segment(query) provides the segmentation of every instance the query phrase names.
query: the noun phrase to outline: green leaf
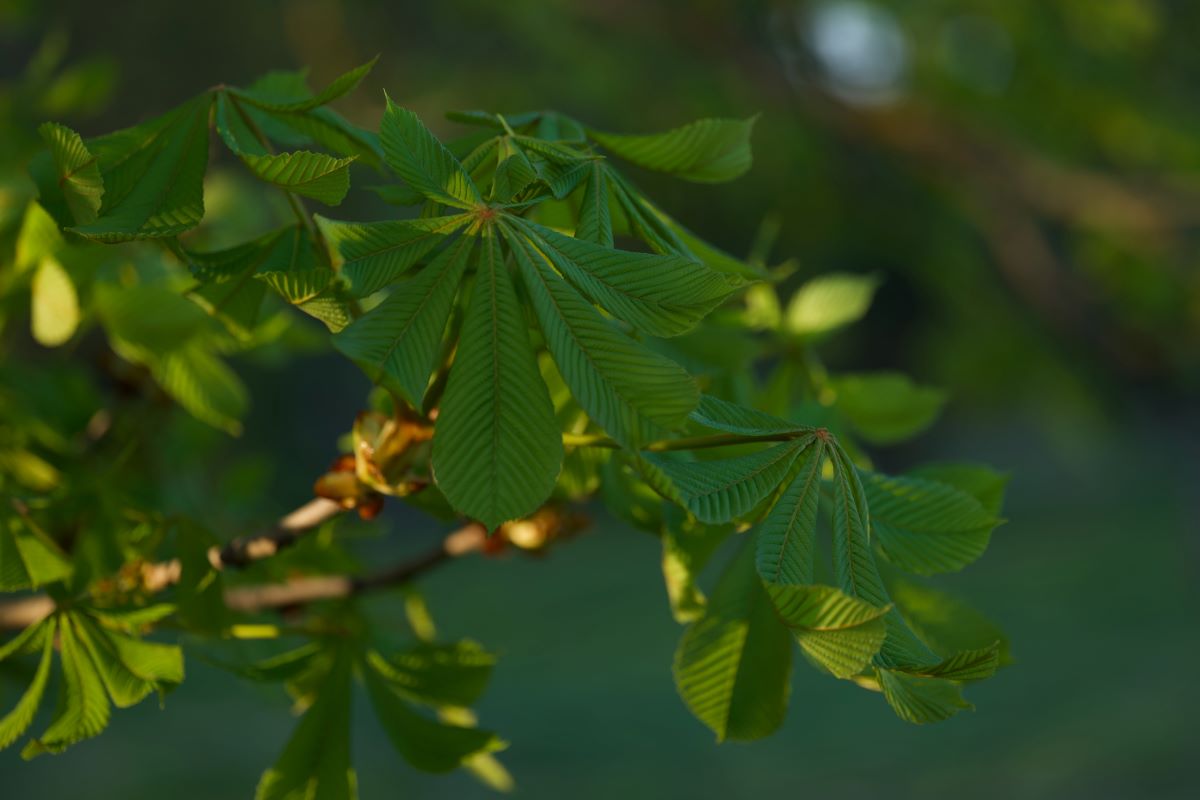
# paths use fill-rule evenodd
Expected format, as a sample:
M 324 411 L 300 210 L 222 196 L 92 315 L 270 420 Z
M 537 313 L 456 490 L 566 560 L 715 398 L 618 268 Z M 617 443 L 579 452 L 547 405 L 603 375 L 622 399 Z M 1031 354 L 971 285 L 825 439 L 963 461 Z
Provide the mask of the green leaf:
M 102 680 L 85 648 L 80 642 L 77 632 L 78 621 L 70 614 L 60 615 L 58 628 L 63 681 L 57 713 L 45 732 L 37 739 L 30 741 L 22 751 L 22 758 L 29 759 L 43 753 L 59 753 L 75 743 L 99 734 L 108 724 L 111 710 Z
M 912 437 L 929 427 L 939 415 L 947 397 L 940 390 L 916 385 L 906 375 L 890 372 L 846 374 L 831 378 L 831 385 L 836 395 L 836 407 L 856 432 L 869 442 L 881 445 L 897 443 Z
M 0 645 L 0 662 L 12 657 L 17 657 L 35 653 L 42 644 L 42 637 L 47 626 L 52 626 L 53 621 L 58 619 L 52 615 L 19 631 L 12 639 Z
M 63 580 L 71 574 L 72 568 L 70 560 L 54 541 L 29 520 L 13 514 L 6 519 L 0 516 L 0 591 L 14 591 L 33 588 Z
M 331 667 L 320 679 L 313 702 L 304 714 L 276 763 L 263 774 L 256 791 L 255 800 L 354 800 L 358 796 L 356 774 L 351 764 L 350 746 L 351 724 L 351 665 L 348 653 L 337 652 Z
M 181 246 L 175 249 L 201 283 L 188 296 L 210 314 L 219 318 L 235 333 L 248 338 L 258 321 L 267 287 L 264 282 L 253 279 L 261 268 L 270 260 L 284 238 L 294 228 L 281 228 L 251 241 L 224 250 L 204 252 L 191 251 Z
M 381 125 L 381 139 L 388 165 L 411 186 L 429 199 L 447 206 L 469 209 L 482 205 L 482 198 L 474 183 L 458 161 L 430 132 L 414 113 L 396 105 L 387 97 L 387 106 Z
M 17 238 L 14 265 L 16 272 L 21 273 L 35 267 L 46 257 L 57 257 L 66 244 L 57 223 L 41 204 L 33 200 L 26 208 Z
M 448 772 L 462 765 L 465 760 L 477 754 L 497 751 L 505 746 L 492 732 L 475 728 L 444 724 L 430 719 L 413 710 L 374 669 L 366 668 L 363 673 L 369 696 L 378 718 L 394 747 L 411 765 L 423 771 L 439 773 Z
M 916 478 L 884 476 L 878 473 L 868 473 L 863 477 L 867 500 L 872 513 L 872 529 L 884 554 L 890 561 L 906 571 L 924 575 L 956 571 L 977 559 L 987 547 L 992 530 L 1001 522 L 990 513 L 972 496 L 946 484 Z
M 930 480 L 951 486 L 972 496 L 992 515 L 999 516 L 1002 509 L 1009 476 L 984 465 L 964 463 L 937 463 L 922 466 L 907 473 L 908 477 Z
M 355 297 L 365 297 L 391 284 L 442 242 L 470 221 L 468 214 L 412 220 L 402 220 L 367 223 L 336 222 L 317 215 L 315 219 L 329 248 L 333 265 L 348 283 L 350 294 Z
M 378 60 L 379 55 L 367 62 L 343 74 L 330 83 L 326 88 L 316 95 L 297 97 L 296 89 L 280 91 L 281 87 L 279 83 L 260 83 L 258 87 L 245 90 L 236 90 L 236 94 L 250 103 L 266 110 L 282 112 L 297 112 L 311 110 L 331 102 L 347 94 L 354 89 L 371 70 Z M 306 86 L 303 95 L 309 94 Z
M 513 251 L 549 349 L 563 377 L 590 418 L 621 443 L 629 447 L 657 436 L 660 427 L 678 425 L 699 401 L 695 381 L 672 362 L 652 352 L 615 329 L 577 291 L 561 279 L 533 249 L 529 240 L 503 227 L 504 233 Z
M 732 180 L 748 170 L 752 163 L 750 136 L 757 116 L 745 120 L 703 119 L 660 134 L 640 135 L 622 135 L 589 130 L 590 137 L 615 154 L 640 166 L 696 182 L 713 183 Z
M 834 587 L 818 585 L 788 585 L 767 583 L 765 588 L 781 619 L 792 631 L 798 643 L 807 655 L 838 678 L 850 678 L 865 670 L 884 642 L 886 633 L 884 617 L 890 609 L 877 607 L 858 599 L 850 597 Z
M 704 617 L 687 628 L 675 653 L 674 672 L 677 689 L 692 713 L 716 733 L 717 741 L 759 739 L 773 732 L 783 721 L 790 689 L 791 651 L 790 634 L 778 617 L 754 569 L 754 548 L 746 543 L 724 572 L 709 601 Z
M 42 652 L 38 667 L 30 684 L 13 709 L 0 720 L 0 751 L 11 746 L 31 725 L 40 705 L 49 676 L 54 646 L 54 630 L 56 623 L 52 617 L 30 627 L 28 641 L 29 645 L 40 647 Z
M 604 169 L 610 189 L 629 227 L 629 233 L 643 240 L 656 253 L 674 253 L 698 259 L 714 271 L 745 279 L 756 280 L 766 277 L 762 269 L 739 260 L 700 239 L 650 201 L 617 172 L 606 165 Z
M 241 419 L 246 413 L 249 403 L 247 390 L 236 373 L 200 341 L 193 341 L 186 346 L 165 355 L 153 370 L 156 378 L 163 389 L 185 409 L 198 419 L 234 435 L 241 433 Z
M 859 320 L 865 315 L 869 308 L 880 280 L 877 276 L 846 273 L 830 273 L 810 279 L 793 294 L 787 306 L 783 322 L 785 330 L 798 336 L 814 336 L 824 334 Z
M 672 614 L 677 623 L 684 624 L 696 621 L 703 615 L 707 602 L 697 583 L 700 572 L 707 564 L 717 548 L 732 532 L 733 526 L 692 524 L 682 519 L 664 526 L 662 533 L 663 548 L 662 569 Z
M 48 256 L 42 259 L 31 281 L 31 326 L 34 339 L 45 347 L 54 347 L 64 344 L 72 338 L 80 321 L 79 301 L 74 284 L 62 266 L 55 258 Z
M 609 203 L 608 182 L 601 162 L 595 160 L 589 166 L 585 177 L 578 224 L 574 235 L 579 239 L 592 242 L 606 248 L 612 248 L 614 243 Z
M 432 463 L 435 480 L 455 509 L 483 523 L 490 531 L 504 522 L 533 513 L 550 495 L 563 461 L 562 437 L 547 388 L 538 370 L 525 319 L 495 235 L 486 237 L 471 298 L 459 338 L 458 347 L 441 404 L 432 445 Z
M 212 95 L 204 94 L 166 114 L 141 125 L 91 140 L 88 145 L 96 157 L 104 182 L 103 202 L 96 220 L 76 225 L 72 230 L 90 239 L 111 242 L 133 239 L 175 236 L 198 225 L 204 215 L 203 182 L 208 156 L 208 124 Z
M 899 717 L 914 724 L 925 724 L 945 720 L 964 709 L 973 709 L 972 705 L 963 699 L 960 686 L 956 682 L 942 678 L 919 676 L 895 670 L 882 668 L 876 670 L 879 683 L 885 698 Z
M 898 576 L 892 576 L 887 579 L 888 590 L 905 620 L 922 639 L 939 652 L 954 652 L 985 649 L 999 642 L 997 666 L 1013 663 L 1008 640 L 1004 632 L 991 620 L 956 596 Z
M 180 647 L 144 641 L 104 629 L 79 615 L 77 633 L 81 643 L 90 655 L 114 704 L 122 709 L 138 703 L 153 691 L 166 692 L 183 681 L 183 662 Z
M 492 199 L 501 202 L 508 202 L 538 179 L 538 173 L 533 164 L 523 150 L 514 145 L 511 137 L 500 137 L 497 147 L 497 155 L 498 163 L 493 178 Z
M 497 659 L 475 642 L 464 641 L 449 645 L 422 644 L 394 654 L 389 659 L 374 651 L 367 654 L 367 662 L 393 689 L 410 700 L 432 706 L 469 706 L 482 695 Z
M 699 520 L 709 523 L 727 522 L 748 513 L 781 485 L 798 455 L 810 442 L 810 438 L 780 444 L 742 456 L 705 461 L 689 462 L 663 456 L 645 456 L 646 460 L 662 471 L 678 490 L 686 506 Z
M 756 564 L 758 573 L 764 582 L 779 584 L 812 584 L 814 572 L 816 524 L 821 485 L 822 467 L 825 461 L 824 442 L 815 437 L 798 458 L 793 479 L 760 525 L 756 538 Z
M 834 467 L 833 527 L 833 564 L 839 587 L 851 596 L 860 598 L 877 607 L 889 606 L 890 600 L 878 571 L 870 541 L 870 515 L 865 493 L 856 469 L 840 446 L 834 445 L 830 452 Z M 937 663 L 939 659 L 909 628 L 894 608 L 886 617 L 887 637 L 876 662 L 882 666 L 920 667 Z
M 805 426 L 797 425 L 757 410 L 737 405 L 712 395 L 702 394 L 697 408 L 689 415 L 692 420 L 706 427 L 732 433 L 751 436 L 766 436 L 777 434 L 797 433 L 813 430 Z
M 629 323 L 637 330 L 654 336 L 671 337 L 688 331 L 738 288 L 739 284 L 691 259 L 675 255 L 662 255 L 615 250 L 561 234 L 536 224 L 514 217 L 509 220 L 555 268 L 588 298 L 619 319 Z
M 980 649 L 958 652 L 934 666 L 921 671 L 924 674 L 959 681 L 977 681 L 992 677 L 999 665 L 999 642 Z
M 349 189 L 349 166 L 357 157 L 336 158 L 325 154 L 304 151 L 262 155 L 244 154 L 241 159 L 258 178 L 281 189 L 314 199 L 331 206 L 340 204 Z
M 105 190 L 103 178 L 95 156 L 90 152 L 78 133 L 62 125 L 54 123 L 45 123 L 37 130 L 47 144 L 54 164 L 59 189 L 76 223 L 87 224 L 94 222 L 99 215 Z
M 397 284 L 387 299 L 335 336 L 333 341 L 336 348 L 357 363 L 372 380 L 402 394 L 413 405 L 419 407 L 438 356 L 442 338 L 462 276 L 475 243 L 475 237 L 464 235 L 447 247 L 414 277 Z

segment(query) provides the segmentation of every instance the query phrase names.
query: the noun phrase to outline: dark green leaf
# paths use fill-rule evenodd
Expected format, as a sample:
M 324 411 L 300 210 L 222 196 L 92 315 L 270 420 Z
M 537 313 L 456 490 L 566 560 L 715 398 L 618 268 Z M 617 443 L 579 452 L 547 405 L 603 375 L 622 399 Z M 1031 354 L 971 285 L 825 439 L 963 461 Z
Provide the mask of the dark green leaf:
M 412 404 L 419 407 L 437 359 L 442 338 L 460 282 L 475 243 L 475 237 L 463 235 L 445 249 L 414 277 L 396 285 L 387 299 L 334 337 L 334 346 L 357 363 L 373 381 L 400 393 Z
M 503 522 L 530 514 L 549 498 L 563 460 L 562 438 L 545 383 L 540 375 L 529 339 L 527 326 L 496 237 L 486 237 L 471 298 L 435 428 L 432 455 L 433 472 L 439 487 L 457 510 L 480 521 L 491 531 Z

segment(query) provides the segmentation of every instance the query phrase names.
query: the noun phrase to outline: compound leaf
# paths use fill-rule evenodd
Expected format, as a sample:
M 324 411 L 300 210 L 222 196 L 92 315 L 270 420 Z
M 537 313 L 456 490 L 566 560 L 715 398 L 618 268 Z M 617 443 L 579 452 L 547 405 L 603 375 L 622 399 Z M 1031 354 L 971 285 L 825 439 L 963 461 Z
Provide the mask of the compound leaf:
M 587 297 L 617 318 L 629 323 L 636 329 L 651 335 L 665 337 L 676 336 L 689 330 L 739 287 L 740 282 L 709 269 L 695 260 L 674 254 L 663 255 L 616 250 L 562 234 L 519 218 L 512 218 L 512 223 L 552 265 Z
M 678 425 L 699 401 L 695 381 L 676 364 L 636 343 L 611 325 L 574 289 L 551 269 L 527 238 L 503 228 L 519 267 L 531 302 L 550 351 L 561 374 L 590 418 L 624 445 L 632 447 L 654 436 L 661 428 Z

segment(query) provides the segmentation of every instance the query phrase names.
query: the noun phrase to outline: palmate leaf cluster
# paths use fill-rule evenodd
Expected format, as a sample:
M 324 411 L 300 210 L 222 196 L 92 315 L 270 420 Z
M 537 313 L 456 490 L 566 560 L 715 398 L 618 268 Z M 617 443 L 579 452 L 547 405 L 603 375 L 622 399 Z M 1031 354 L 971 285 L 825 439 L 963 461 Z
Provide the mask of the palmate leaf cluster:
M 557 112 L 449 114 L 472 132 L 443 143 L 410 111 L 388 98 L 377 135 L 325 108 L 363 80 L 368 63 L 313 94 L 300 73 L 273 73 L 244 89 L 220 86 L 133 128 L 89 140 L 54 122 L 39 129 L 46 146 L 31 165 L 39 191 L 17 231 L 10 287 L 28 293 L 32 336 L 45 348 L 78 341 L 97 325 L 121 363 L 138 368 L 194 418 L 237 434 L 250 397 L 227 359 L 293 338 L 286 305 L 321 321 L 334 348 L 358 365 L 386 400 L 355 423 L 349 506 L 382 492 L 443 517 L 475 520 L 491 532 L 550 507 L 601 497 L 615 517 L 659 537 L 669 610 L 684 628 L 673 670 L 682 701 L 720 739 L 756 739 L 774 731 L 785 716 L 796 650 L 818 671 L 880 693 L 898 716 L 916 724 L 943 720 L 968 707 L 962 686 L 988 677 L 1009 658 L 1002 634 L 977 612 L 915 578 L 959 570 L 981 556 L 1000 517 L 1006 476 L 979 465 L 937 463 L 898 476 L 876 472 L 864 447 L 903 441 L 933 424 L 946 398 L 898 373 L 828 373 L 817 355 L 823 339 L 867 314 L 878 277 L 840 274 L 812 277 L 783 305 L 773 284 L 787 273 L 709 246 L 646 197 L 618 163 L 703 184 L 731 180 L 750 168 L 753 120 L 702 120 L 661 134 L 625 135 L 596 130 Z M 60 463 L 76 455 L 80 423 L 69 437 L 37 423 L 37 404 L 0 394 L 0 406 L 22 424 L 0 439 L 4 526 L 0 528 L 0 590 L 48 588 L 58 610 L 5 644 L 1 655 L 37 658 L 30 688 L 0 725 L 0 747 L 14 743 L 32 723 L 59 651 L 60 707 L 45 734 L 27 743 L 25 753 L 55 752 L 106 727 L 110 701 L 122 707 L 183 681 L 180 648 L 143 638 L 156 628 L 177 628 L 213 640 L 257 635 L 264 623 L 224 606 L 227 575 L 214 569 L 202 520 L 169 519 L 152 506 L 103 517 L 116 545 L 87 536 L 72 549 L 53 533 L 55 504 L 92 498 Z M 498 789 L 512 781 L 491 754 L 505 744 L 470 714 L 496 659 L 474 643 L 438 644 L 426 615 L 410 605 L 411 645 L 384 642 L 362 609 L 352 600 L 315 606 L 296 630 L 307 642 L 254 661 L 205 654 L 248 679 L 284 683 L 302 714 L 293 735 L 258 787 L 259 798 L 356 797 L 349 729 L 359 685 L 398 754 L 418 769 L 440 773 L 463 765 Z M 206 247 L 206 175 L 213 141 L 254 180 L 285 194 L 297 218 L 220 248 Z M 304 201 L 336 207 L 350 189 L 351 167 L 373 170 L 377 197 L 404 210 L 391 219 L 361 223 L 306 213 Z M 334 574 L 357 566 L 340 545 L 319 536 L 263 573 L 281 579 L 297 569 Z M 111 579 L 150 559 L 170 557 L 182 566 L 171 604 L 148 605 L 145 586 Z M 710 562 L 721 574 L 710 592 L 701 589 Z

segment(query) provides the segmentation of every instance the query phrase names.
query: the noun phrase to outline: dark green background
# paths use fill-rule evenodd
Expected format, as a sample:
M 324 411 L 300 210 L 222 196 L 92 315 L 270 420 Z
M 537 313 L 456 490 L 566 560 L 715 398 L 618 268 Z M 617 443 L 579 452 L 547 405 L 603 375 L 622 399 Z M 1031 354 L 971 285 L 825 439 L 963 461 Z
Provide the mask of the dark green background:
M 340 109 L 364 126 L 377 124 L 384 89 L 447 134 L 442 109 L 555 107 L 612 130 L 657 130 L 702 116 L 763 114 L 755 134 L 756 167 L 737 183 L 711 188 L 637 176 L 679 219 L 734 252 L 745 253 L 765 217 L 781 227 L 772 261 L 797 258 L 799 279 L 828 270 L 879 271 L 887 278 L 871 316 L 827 350 L 833 369 L 897 367 L 948 390 L 954 399 L 943 421 L 916 443 L 875 453 L 885 470 L 942 457 L 981 459 L 1013 473 L 1007 517 L 984 560 L 940 583 L 968 598 L 1010 632 L 1017 664 L 967 693 L 979 709 L 932 728 L 902 724 L 877 697 L 799 667 L 785 729 L 764 743 L 717 745 L 675 697 L 668 666 L 679 631 L 665 606 L 657 541 L 600 518 L 590 533 L 544 560 L 470 560 L 431 576 L 424 585 L 442 633 L 475 637 L 503 656 L 479 716 L 513 743 L 503 757 L 525 798 L 750 797 L 772 792 L 815 797 L 1191 797 L 1198 737 L 1200 424 L 1196 401 L 1200 304 L 1195 213 L 1200 183 L 1200 7 L 1165 0 L 842 3 L 437 2 L 418 5 L 325 0 L 258 3 L 0 3 L 0 69 L 13 81 L 46 31 L 65 31 L 75 59 L 105 57 L 117 68 L 113 96 L 97 115 L 67 121 L 87 136 L 132 123 L 216 82 L 244 83 L 268 68 L 311 65 L 315 85 L 380 52 L 376 71 Z M 0 793 L 5 797 L 219 798 L 248 796 L 292 727 L 283 692 L 248 685 L 192 660 L 188 680 L 161 712 L 150 703 L 115 714 L 109 731 L 62 756 L 21 763 L 14 748 L 0 755 Z M 302 501 L 366 393 L 366 380 L 337 358 L 316 356 L 287 368 L 241 365 L 255 397 L 245 436 L 234 443 L 184 425 L 231 490 L 213 525 L 230 535 Z M 822 63 L 811 42 L 814 16 L 833 5 L 874 23 L 867 57 L 894 31 L 905 43 L 900 78 L 873 87 L 885 102 L 864 106 Z M 354 734 L 363 797 L 483 796 L 471 778 L 417 775 L 397 759 L 362 703 Z M 393 557 L 437 540 L 437 526 L 403 513 L 389 513 L 386 538 L 362 541 L 362 551 Z M 362 195 L 334 215 L 377 219 L 388 211 Z M 1104 215 L 1105 190 L 1144 202 Z M 395 598 L 380 598 L 377 617 L 398 628 Z M 0 707 L 16 699 L 16 686 L 2 683 Z M 197 481 L 191 503 L 213 505 Z

